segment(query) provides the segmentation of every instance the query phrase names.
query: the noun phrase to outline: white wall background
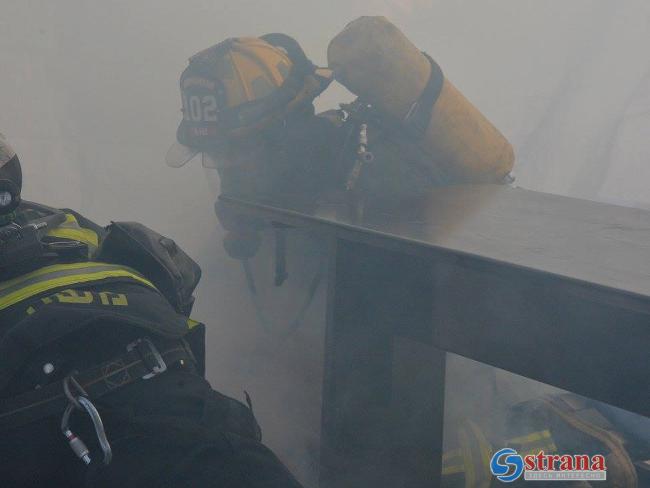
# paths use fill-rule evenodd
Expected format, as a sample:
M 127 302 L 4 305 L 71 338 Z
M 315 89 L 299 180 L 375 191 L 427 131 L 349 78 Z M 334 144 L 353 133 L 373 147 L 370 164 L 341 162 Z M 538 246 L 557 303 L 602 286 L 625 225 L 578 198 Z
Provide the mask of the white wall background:
M 139 220 L 174 238 L 205 268 L 195 315 L 209 323 L 210 378 L 215 386 L 239 397 L 244 386 L 252 393 L 269 441 L 306 482 L 314 479 L 309 453 L 317 444 L 320 328 L 313 326 L 286 342 L 275 342 L 259 333 L 244 294 L 240 268 L 224 256 L 212 211 L 215 190 L 197 163 L 176 171 L 163 165 L 164 154 L 173 140 L 179 117 L 178 77 L 189 55 L 226 37 L 282 31 L 297 37 L 314 61 L 324 64 L 327 43 L 347 22 L 360 15 L 386 14 L 421 48 L 438 60 L 448 77 L 506 134 L 518 151 L 517 173 L 519 185 L 532 189 L 650 208 L 650 3 L 646 0 L 330 0 L 326 1 L 122 0 L 0 0 L 0 128 L 21 155 L 25 176 L 24 197 L 55 205 L 73 207 L 102 224 L 112 220 Z M 319 108 L 330 108 L 349 96 L 336 86 L 320 98 Z M 319 317 L 320 296 L 311 318 Z

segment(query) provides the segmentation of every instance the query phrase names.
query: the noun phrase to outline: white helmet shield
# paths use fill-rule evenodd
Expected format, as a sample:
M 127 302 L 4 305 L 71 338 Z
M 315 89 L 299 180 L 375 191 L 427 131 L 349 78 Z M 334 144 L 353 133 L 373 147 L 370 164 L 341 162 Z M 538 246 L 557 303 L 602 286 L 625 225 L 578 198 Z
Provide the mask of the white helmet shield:
M 178 168 L 183 166 L 196 156 L 199 152 L 189 147 L 176 142 L 169 149 L 166 155 L 165 161 L 167 165 L 174 168 Z
M 8 143 L 2 133 L 0 133 L 0 168 L 2 167 L 14 157 L 16 153 L 13 149 Z

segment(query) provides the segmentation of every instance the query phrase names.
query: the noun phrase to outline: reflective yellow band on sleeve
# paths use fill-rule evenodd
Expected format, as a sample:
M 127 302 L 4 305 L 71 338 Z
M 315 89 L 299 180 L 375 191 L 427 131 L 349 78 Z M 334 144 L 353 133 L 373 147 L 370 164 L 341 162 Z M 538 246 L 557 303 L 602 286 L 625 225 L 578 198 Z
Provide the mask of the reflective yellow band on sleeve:
M 73 240 L 81 242 L 95 248 L 98 246 L 98 237 L 96 233 L 88 229 L 75 229 L 55 228 L 47 233 L 47 236 L 51 237 L 55 237 Z
M 190 330 L 197 326 L 201 324 L 201 322 L 193 320 L 194 319 L 188 318 L 187 321 L 187 326 Z
M 0 284 L 0 310 L 4 309 L 45 292 L 64 287 L 68 287 L 80 284 L 87 284 L 108 279 L 121 278 L 129 279 L 150 287 L 156 289 L 153 283 L 134 270 L 124 266 L 97 262 L 61 264 L 48 266 L 5 282 Z
M 92 230 L 80 227 L 74 215 L 70 214 L 66 214 L 66 220 L 61 224 L 55 228 L 47 232 L 46 236 L 75 240 L 86 244 L 90 247 L 94 248 L 98 247 L 99 243 L 98 235 Z

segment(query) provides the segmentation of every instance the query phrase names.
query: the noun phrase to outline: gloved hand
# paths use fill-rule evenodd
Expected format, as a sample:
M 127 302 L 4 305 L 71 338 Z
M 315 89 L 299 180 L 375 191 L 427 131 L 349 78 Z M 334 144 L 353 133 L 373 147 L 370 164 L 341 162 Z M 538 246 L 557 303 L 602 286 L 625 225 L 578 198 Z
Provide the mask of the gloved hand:
M 224 248 L 229 256 L 235 259 L 248 259 L 254 257 L 258 250 L 261 244 L 261 239 L 260 232 L 265 226 L 264 221 L 258 218 L 233 211 L 219 200 L 215 204 L 215 212 L 223 228 L 227 231 L 223 241 Z
M 228 255 L 234 259 L 242 260 L 254 257 L 259 249 L 261 244 L 261 239 L 260 232 L 254 230 L 250 231 L 228 231 L 223 241 L 223 245 Z

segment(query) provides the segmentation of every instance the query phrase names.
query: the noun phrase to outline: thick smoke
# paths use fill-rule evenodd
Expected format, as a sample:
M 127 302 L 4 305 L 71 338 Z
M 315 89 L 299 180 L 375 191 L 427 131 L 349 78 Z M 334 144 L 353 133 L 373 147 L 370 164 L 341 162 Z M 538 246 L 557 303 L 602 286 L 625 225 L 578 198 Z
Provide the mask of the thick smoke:
M 564 3 L 539 0 L 471 0 L 447 1 L 331 0 L 326 2 L 260 1 L 84 1 L 58 2 L 6 0 L 0 16 L 0 65 L 3 69 L 0 96 L 0 130 L 8 136 L 24 161 L 25 197 L 54 205 L 73 207 L 103 225 L 113 220 L 138 220 L 176 239 L 203 266 L 205 279 L 199 289 L 195 317 L 208 322 L 209 376 L 215 387 L 240 398 L 244 388 L 251 392 L 269 444 L 310 484 L 315 480 L 313 453 L 318 445 L 323 297 L 320 293 L 308 315 L 309 325 L 287 340 L 274 340 L 258 328 L 238 264 L 225 256 L 212 207 L 216 190 L 213 175 L 206 179 L 198 163 L 175 171 L 162 164 L 180 118 L 177 80 L 190 54 L 230 36 L 286 32 L 296 37 L 316 63 L 324 63 L 327 42 L 349 21 L 360 15 L 388 15 L 417 45 L 438 60 L 447 75 L 512 141 L 518 153 L 516 172 L 521 187 L 650 208 L 650 159 L 647 142 L 650 138 L 650 57 L 650 4 L 645 0 L 572 0 Z M 289 292 L 303 293 L 307 279 L 299 281 L 295 272 L 286 289 L 270 289 L 264 299 L 277 319 L 288 319 L 295 307 Z M 330 89 L 317 103 L 321 110 L 351 97 L 339 86 Z M 271 280 L 271 266 L 257 260 L 260 279 Z

